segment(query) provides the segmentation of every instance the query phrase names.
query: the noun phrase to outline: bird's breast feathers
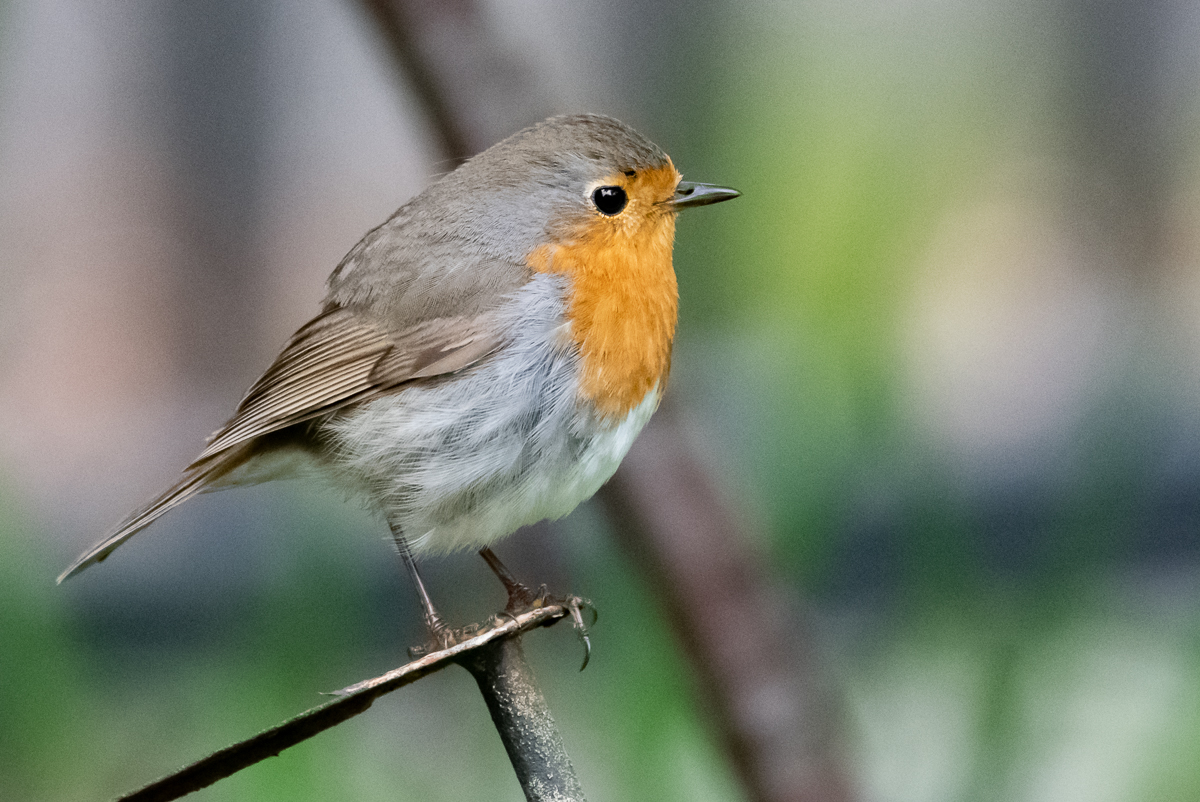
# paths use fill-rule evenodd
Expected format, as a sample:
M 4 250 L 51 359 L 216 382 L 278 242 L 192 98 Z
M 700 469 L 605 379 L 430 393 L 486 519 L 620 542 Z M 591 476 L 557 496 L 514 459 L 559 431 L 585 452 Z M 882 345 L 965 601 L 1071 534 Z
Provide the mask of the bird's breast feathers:
M 445 380 L 414 383 L 397 392 L 340 411 L 320 423 L 318 435 L 332 447 L 329 465 L 345 487 L 358 492 L 410 536 L 417 552 L 434 553 L 481 547 L 528 523 L 562 516 L 591 495 L 610 477 L 659 403 L 661 385 L 653 382 L 623 413 L 602 408 L 588 397 L 586 361 L 576 343 L 575 322 L 563 316 L 563 298 L 570 290 L 568 277 L 555 273 L 537 274 L 509 303 L 505 329 L 512 333 L 505 345 L 482 362 Z

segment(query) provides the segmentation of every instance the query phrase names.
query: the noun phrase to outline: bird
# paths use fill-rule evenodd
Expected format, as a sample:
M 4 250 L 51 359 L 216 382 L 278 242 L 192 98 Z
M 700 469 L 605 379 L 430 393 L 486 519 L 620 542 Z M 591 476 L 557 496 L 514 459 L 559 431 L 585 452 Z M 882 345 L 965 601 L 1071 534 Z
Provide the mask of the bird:
M 677 320 L 678 292 L 672 257 L 677 213 L 737 197 L 741 193 L 727 187 L 683 181 L 667 153 L 629 126 L 606 115 L 576 114 L 550 118 L 509 136 L 441 177 L 362 238 L 332 271 L 320 313 L 297 331 L 174 485 L 128 516 L 59 575 L 59 583 L 97 563 L 167 512 L 200 493 L 296 475 L 315 468 L 386 521 L 396 548 L 414 583 L 431 633 L 447 632 L 419 575 L 417 557 L 477 549 L 504 580 L 507 574 L 489 546 L 524 525 L 564 516 L 607 482 L 656 408 L 666 387 Z

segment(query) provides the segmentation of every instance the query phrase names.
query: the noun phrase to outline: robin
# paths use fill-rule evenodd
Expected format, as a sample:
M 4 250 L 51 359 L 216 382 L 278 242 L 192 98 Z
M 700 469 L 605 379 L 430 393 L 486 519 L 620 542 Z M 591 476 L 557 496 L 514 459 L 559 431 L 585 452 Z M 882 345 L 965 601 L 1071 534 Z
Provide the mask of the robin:
M 738 197 L 730 188 L 685 182 L 662 149 L 616 119 L 586 114 L 555 117 L 514 134 L 435 182 L 362 239 L 332 272 L 321 313 L 297 332 L 176 484 L 132 514 L 66 569 L 59 582 L 108 557 L 113 550 L 168 511 L 201 492 L 285 477 L 313 464 L 385 518 L 422 603 L 426 624 L 435 635 L 446 633 L 417 570 L 415 557 L 477 548 L 504 580 L 507 576 L 488 546 L 525 524 L 565 515 L 608 480 L 657 406 L 667 381 L 677 314 L 677 286 L 671 258 L 677 212 Z

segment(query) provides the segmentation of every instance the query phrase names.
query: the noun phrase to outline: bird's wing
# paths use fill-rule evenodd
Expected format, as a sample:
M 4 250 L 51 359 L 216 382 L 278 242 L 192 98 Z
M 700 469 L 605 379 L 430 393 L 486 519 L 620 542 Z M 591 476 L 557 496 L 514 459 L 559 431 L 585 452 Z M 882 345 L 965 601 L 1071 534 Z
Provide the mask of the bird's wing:
M 300 329 L 287 344 L 278 358 L 242 399 L 233 418 L 212 436 L 204 452 L 187 468 L 179 481 L 157 498 L 135 511 L 64 571 L 59 582 L 106 558 L 112 551 L 166 512 L 230 473 L 260 451 L 255 439 L 322 415 L 349 404 L 372 399 L 392 391 L 405 382 L 451 373 L 472 365 L 499 347 L 502 341 L 490 315 L 430 318 L 394 334 L 348 309 L 334 306 Z
M 307 324 L 294 335 L 277 359 L 242 399 L 233 418 L 212 436 L 193 467 L 241 442 L 317 417 L 348 404 L 376 397 L 407 381 L 455 372 L 476 362 L 497 348 L 501 342 L 490 316 L 434 318 L 417 324 L 396 335 L 345 308 L 334 307 Z

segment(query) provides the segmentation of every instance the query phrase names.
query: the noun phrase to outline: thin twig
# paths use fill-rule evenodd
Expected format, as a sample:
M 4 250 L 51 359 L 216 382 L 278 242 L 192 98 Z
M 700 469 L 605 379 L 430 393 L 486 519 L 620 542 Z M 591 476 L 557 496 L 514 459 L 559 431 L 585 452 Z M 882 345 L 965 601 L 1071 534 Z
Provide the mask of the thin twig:
M 378 677 L 358 683 L 336 692 L 336 700 L 309 710 L 286 722 L 208 756 L 138 790 L 120 798 L 118 802 L 166 802 L 200 789 L 284 750 L 367 710 L 377 697 L 412 683 L 498 641 L 540 626 L 547 626 L 571 614 L 565 605 L 551 604 L 513 616 L 508 616 L 484 632 L 449 648 L 431 653 Z

